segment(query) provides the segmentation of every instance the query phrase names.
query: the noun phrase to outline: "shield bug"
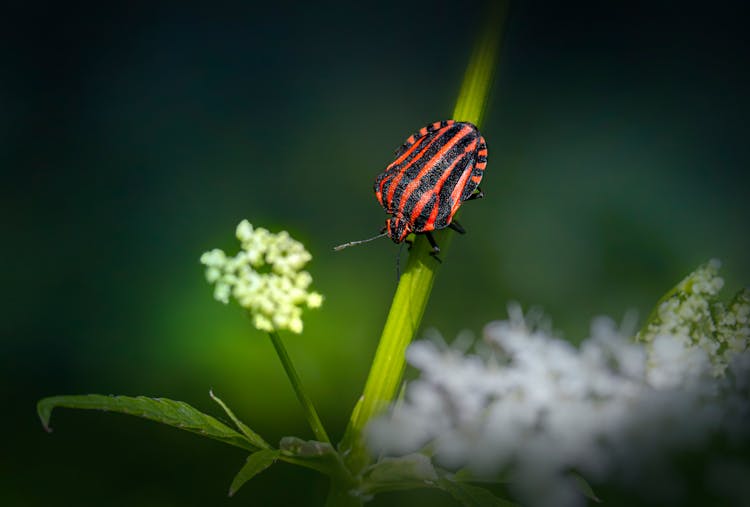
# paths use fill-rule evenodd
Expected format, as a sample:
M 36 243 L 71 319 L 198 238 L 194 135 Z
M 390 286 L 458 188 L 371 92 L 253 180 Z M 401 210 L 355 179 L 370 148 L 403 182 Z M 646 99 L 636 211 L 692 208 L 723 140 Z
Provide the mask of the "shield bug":
M 379 235 L 369 239 L 350 242 L 334 248 L 338 250 L 385 236 L 389 237 L 396 243 L 402 243 L 410 233 L 424 233 L 432 246 L 434 257 L 440 251 L 430 231 L 449 227 L 462 234 L 466 231 L 452 219 L 463 201 L 484 197 L 479 187 L 487 161 L 487 146 L 477 127 L 470 123 L 447 120 L 427 125 L 409 137 L 395 153 L 395 159 L 374 181 L 374 190 L 377 200 L 390 215 Z

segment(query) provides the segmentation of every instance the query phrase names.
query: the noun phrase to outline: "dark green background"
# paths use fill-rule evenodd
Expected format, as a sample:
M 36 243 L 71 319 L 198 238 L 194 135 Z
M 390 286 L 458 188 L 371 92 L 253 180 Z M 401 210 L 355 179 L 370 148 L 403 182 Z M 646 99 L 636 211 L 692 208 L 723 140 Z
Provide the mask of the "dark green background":
M 44 434 L 33 409 L 38 397 L 67 393 L 142 394 L 180 399 L 218 415 L 207 394 L 210 386 L 249 424 L 273 442 L 288 434 L 311 436 L 266 336 L 252 329 L 239 309 L 214 302 L 197 258 L 211 247 L 234 249 L 233 228 L 242 217 L 272 230 L 289 229 L 315 256 L 308 268 L 326 299 L 323 309 L 307 312 L 303 336 L 283 336 L 332 436 L 339 437 L 364 381 L 395 285 L 396 246 L 385 240 L 335 254 L 332 245 L 377 233 L 386 217 L 372 195 L 371 184 L 402 140 L 422 125 L 450 116 L 481 14 L 481 2 L 429 2 L 295 2 L 178 4 L 17 2 L 1 8 L 0 136 L 3 293 L 1 377 L 3 444 L 0 453 L 0 502 L 4 505 L 320 505 L 328 484 L 313 473 L 280 464 L 244 487 L 234 500 L 225 497 L 231 478 L 245 460 L 240 450 L 128 416 L 61 410 L 53 416 L 54 435 Z M 486 322 L 505 317 L 508 300 L 545 308 L 562 334 L 576 341 L 585 337 L 591 317 L 605 313 L 619 319 L 632 307 L 643 316 L 662 293 L 702 261 L 718 256 L 731 293 L 750 281 L 748 261 L 748 34 L 740 2 L 692 5 L 684 3 L 595 2 L 563 6 L 550 2 L 523 2 L 511 15 L 483 132 L 489 144 L 489 165 L 482 185 L 487 199 L 465 205 L 461 221 L 470 233 L 453 241 L 439 275 L 422 325 L 437 328 L 449 340 L 465 328 L 478 335 Z M 441 494 L 404 495 L 403 504 L 442 498 Z M 385 505 L 395 497 L 384 496 L 372 505 Z

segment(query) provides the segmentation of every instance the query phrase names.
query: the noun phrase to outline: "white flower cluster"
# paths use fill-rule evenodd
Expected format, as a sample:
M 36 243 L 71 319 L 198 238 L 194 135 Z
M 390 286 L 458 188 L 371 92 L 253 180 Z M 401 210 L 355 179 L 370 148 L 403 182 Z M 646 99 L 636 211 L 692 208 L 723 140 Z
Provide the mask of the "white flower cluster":
M 531 326 L 518 307 L 510 307 L 510 320 L 489 324 L 484 331 L 486 344 L 473 354 L 430 341 L 416 341 L 407 352 L 409 363 L 420 371 L 420 377 L 407 386 L 405 398 L 384 415 L 371 421 L 364 436 L 374 455 L 403 455 L 415 452 L 427 452 L 437 464 L 450 470 L 467 469 L 477 476 L 493 477 L 510 472 L 510 487 L 523 503 L 533 506 L 567 506 L 586 505 L 572 469 L 592 483 L 613 482 L 658 494 L 679 496 L 680 480 L 669 481 L 667 460 L 674 452 L 706 449 L 709 439 L 720 431 L 735 441 L 748 442 L 750 407 L 750 354 L 746 351 L 723 355 L 729 360 L 726 377 L 715 378 L 712 357 L 699 340 L 685 341 L 697 332 L 685 318 L 672 322 L 672 328 L 686 331 L 674 335 L 663 329 L 649 338 L 649 344 L 635 342 L 606 317 L 593 320 L 590 337 L 577 348 L 542 329 Z M 747 317 L 746 307 L 739 302 L 736 310 L 728 307 L 727 327 Z M 708 290 L 694 286 L 695 293 L 714 294 L 715 280 Z M 667 492 L 667 483 L 675 488 Z
M 301 269 L 312 257 L 303 244 L 293 239 L 285 230 L 275 235 L 263 228 L 254 228 L 247 220 L 243 220 L 236 228 L 236 237 L 241 242 L 242 250 L 233 257 L 228 257 L 220 248 L 203 253 L 200 260 L 206 267 L 206 280 L 215 285 L 214 298 L 227 304 L 231 294 L 241 306 L 250 310 L 255 328 L 268 332 L 286 329 L 300 334 L 304 326 L 301 317 L 303 305 L 312 308 L 321 306 L 323 298 L 318 292 L 307 292 L 312 280 L 311 274 Z
M 698 347 L 704 350 L 712 363 L 714 376 L 722 376 L 731 359 L 736 353 L 746 351 L 750 342 L 750 293 L 747 289 L 740 291 L 728 306 L 717 300 L 717 295 L 724 284 L 723 279 L 717 275 L 721 263 L 717 260 L 712 260 L 690 274 L 669 292 L 657 305 L 643 330 L 637 335 L 636 340 L 652 344 L 659 336 L 666 335 L 680 338 L 684 345 L 690 348 Z

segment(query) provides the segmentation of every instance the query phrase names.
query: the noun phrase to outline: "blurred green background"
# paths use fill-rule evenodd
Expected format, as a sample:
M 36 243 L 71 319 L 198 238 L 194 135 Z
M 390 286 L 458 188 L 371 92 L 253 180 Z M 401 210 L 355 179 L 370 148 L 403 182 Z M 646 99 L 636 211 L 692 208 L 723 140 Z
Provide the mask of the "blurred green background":
M 334 254 L 331 246 L 377 233 L 386 217 L 372 195 L 372 182 L 407 136 L 423 125 L 450 116 L 481 15 L 481 1 L 435 2 L 179 3 L 19 3 L 3 6 L 0 91 L 0 166 L 2 170 L 3 347 L 0 362 L 4 444 L 0 456 L 1 505 L 321 505 L 328 485 L 322 477 L 284 464 L 272 468 L 227 500 L 228 483 L 246 458 L 240 450 L 132 417 L 61 409 L 52 416 L 53 435 L 45 435 L 34 412 L 40 396 L 93 392 L 170 397 L 220 415 L 207 395 L 210 387 L 269 442 L 289 434 L 312 437 L 266 336 L 252 329 L 239 308 L 215 303 L 197 260 L 203 251 L 217 246 L 234 251 L 233 228 L 242 217 L 273 230 L 286 229 L 310 249 L 315 287 L 327 297 L 322 310 L 307 312 L 303 336 L 283 336 L 332 436 L 338 439 L 362 387 L 396 283 L 396 246 L 385 240 Z M 644 317 L 659 296 L 698 264 L 714 256 L 723 260 L 728 293 L 749 282 L 748 241 L 748 34 L 741 2 L 709 4 L 616 2 L 553 3 L 521 2 L 512 9 L 483 133 L 489 144 L 489 166 L 482 186 L 487 198 L 464 206 L 461 219 L 469 234 L 452 241 L 422 324 L 451 339 L 463 329 L 479 335 L 484 324 L 504 317 L 508 300 L 543 307 L 561 334 L 575 341 L 585 338 L 591 317 L 604 313 L 619 319 L 631 308 Z M 372 505 L 437 502 L 443 495 L 429 492 L 379 497 Z

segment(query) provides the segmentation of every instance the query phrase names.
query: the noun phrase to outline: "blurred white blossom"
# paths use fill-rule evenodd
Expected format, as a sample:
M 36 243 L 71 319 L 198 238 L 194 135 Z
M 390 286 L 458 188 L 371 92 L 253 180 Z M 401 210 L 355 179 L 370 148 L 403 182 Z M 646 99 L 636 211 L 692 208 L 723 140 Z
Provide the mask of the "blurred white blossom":
M 307 291 L 312 282 L 311 274 L 301 269 L 312 257 L 303 244 L 295 240 L 284 230 L 275 235 L 263 228 L 254 228 L 246 219 L 237 226 L 236 235 L 243 248 L 232 258 L 219 248 L 203 253 L 199 261 L 206 266 L 205 276 L 208 282 L 215 285 L 214 298 L 226 304 L 231 296 L 243 307 L 250 311 L 255 328 L 268 332 L 287 329 L 295 333 L 302 333 L 302 307 L 315 308 L 321 306 L 323 299 L 322 294 Z
M 727 307 L 717 304 L 715 297 L 724 282 L 717 276 L 718 265 L 712 261 L 689 276 L 662 300 L 636 342 L 609 318 L 597 318 L 592 322 L 591 336 L 576 347 L 536 325 L 515 306 L 509 308 L 509 320 L 489 324 L 484 330 L 485 345 L 473 353 L 430 341 L 416 341 L 407 351 L 407 361 L 421 372 L 418 379 L 408 384 L 405 397 L 385 415 L 371 421 L 364 436 L 374 455 L 402 455 L 415 452 L 428 452 L 436 464 L 451 470 L 466 468 L 476 475 L 491 477 L 510 473 L 510 487 L 523 503 L 533 506 L 571 506 L 586 504 L 569 471 L 575 470 L 592 483 L 613 482 L 672 497 L 680 496 L 680 480 L 669 481 L 667 461 L 674 452 L 704 450 L 712 437 L 721 433 L 739 442 L 748 442 L 750 423 L 750 354 L 747 350 L 748 290 L 742 291 Z

